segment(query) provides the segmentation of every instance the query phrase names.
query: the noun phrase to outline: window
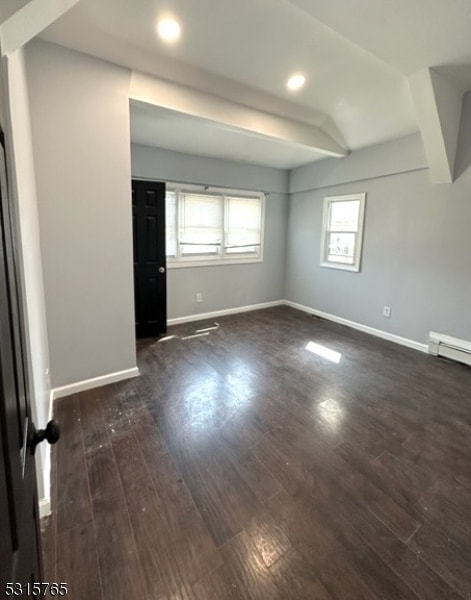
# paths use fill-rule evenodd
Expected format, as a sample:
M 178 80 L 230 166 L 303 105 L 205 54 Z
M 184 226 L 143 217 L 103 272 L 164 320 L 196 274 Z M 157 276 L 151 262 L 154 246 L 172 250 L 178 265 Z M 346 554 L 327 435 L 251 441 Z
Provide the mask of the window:
M 360 266 L 364 212 L 366 193 L 352 195 L 327 197 L 324 200 L 324 209 L 321 254 L 321 266 L 353 271 L 360 271 Z
M 180 219 L 178 240 L 180 248 L 180 255 L 185 256 L 199 256 L 218 255 L 222 242 L 222 226 L 223 206 L 220 198 L 216 196 L 202 195 L 181 192 L 179 206 Z
M 264 194 L 218 190 L 212 191 L 194 186 L 179 186 L 174 184 L 169 186 L 166 193 L 166 245 L 167 263 L 169 267 L 205 265 L 210 262 L 219 264 L 249 262 L 260 262 L 262 258 L 264 203 Z

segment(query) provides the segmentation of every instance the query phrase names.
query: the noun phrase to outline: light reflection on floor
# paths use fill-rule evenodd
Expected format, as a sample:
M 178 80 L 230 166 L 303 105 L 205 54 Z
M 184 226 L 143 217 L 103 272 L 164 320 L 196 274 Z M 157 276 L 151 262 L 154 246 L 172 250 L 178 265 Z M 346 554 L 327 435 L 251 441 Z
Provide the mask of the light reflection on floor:
M 318 414 L 321 420 L 331 432 L 339 432 L 346 415 L 344 410 L 340 404 L 335 400 L 330 398 L 317 405 Z
M 232 419 L 237 417 L 250 407 L 252 399 L 256 393 L 256 379 L 248 364 L 240 360 L 230 368 L 230 372 L 223 378 L 215 371 L 205 374 L 198 378 L 194 378 L 191 385 L 186 388 L 180 409 L 185 412 L 183 421 L 194 436 L 198 437 L 210 433 L 223 427 Z
M 257 393 L 257 379 L 253 372 L 245 361 L 239 359 L 231 364 L 231 368 L 224 381 L 230 386 L 238 400 L 238 408 L 242 408 L 250 404 L 250 398 Z
M 218 407 L 218 401 L 221 395 L 221 384 L 219 376 L 216 373 L 207 374 L 200 379 L 195 379 L 192 384 L 185 393 L 183 404 L 183 408 L 185 413 L 185 421 L 193 430 L 206 430 L 213 427 L 217 421 Z
M 322 345 L 315 343 L 311 341 L 306 345 L 305 349 L 309 351 L 334 363 L 339 364 L 342 356 L 341 353 L 337 352 L 326 347 Z

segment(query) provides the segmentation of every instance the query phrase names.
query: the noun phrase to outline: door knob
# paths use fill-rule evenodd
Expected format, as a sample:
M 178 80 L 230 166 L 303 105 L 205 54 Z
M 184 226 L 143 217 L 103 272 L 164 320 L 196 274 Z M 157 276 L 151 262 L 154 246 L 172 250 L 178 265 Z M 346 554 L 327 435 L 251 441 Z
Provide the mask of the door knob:
M 159 269 L 159 273 L 163 274 L 164 272 L 165 274 L 165 268 L 161 266 Z
M 58 423 L 54 420 L 50 420 L 45 429 L 38 430 L 32 422 L 28 434 L 28 447 L 33 455 L 35 454 L 36 446 L 43 441 L 47 440 L 49 444 L 55 444 L 59 440 L 60 436 L 60 429 Z

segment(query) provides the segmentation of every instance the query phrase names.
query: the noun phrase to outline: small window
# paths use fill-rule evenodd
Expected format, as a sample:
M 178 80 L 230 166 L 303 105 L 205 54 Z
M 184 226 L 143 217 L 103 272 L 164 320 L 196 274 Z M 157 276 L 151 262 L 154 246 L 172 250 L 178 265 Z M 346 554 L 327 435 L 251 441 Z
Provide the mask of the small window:
M 321 254 L 321 266 L 359 272 L 360 267 L 364 213 L 366 193 L 352 195 L 325 197 L 324 202 L 324 207 Z
M 210 263 L 225 264 L 247 262 L 260 262 L 262 257 L 264 206 L 264 194 L 230 191 L 214 188 L 210 191 L 206 188 L 186 185 L 181 187 L 177 184 L 169 184 L 166 194 L 166 250 L 168 267 L 198 266 Z

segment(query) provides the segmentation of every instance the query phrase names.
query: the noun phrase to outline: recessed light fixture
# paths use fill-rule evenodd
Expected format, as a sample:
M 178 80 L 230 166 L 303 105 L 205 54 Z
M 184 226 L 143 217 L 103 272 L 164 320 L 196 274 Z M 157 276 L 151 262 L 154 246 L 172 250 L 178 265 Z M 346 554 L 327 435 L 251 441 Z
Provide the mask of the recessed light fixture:
M 180 39 L 181 33 L 181 27 L 177 20 L 171 17 L 167 17 L 162 19 L 158 21 L 157 28 L 157 32 L 159 36 L 164 42 L 169 43 L 174 43 Z
M 291 91 L 296 91 L 300 89 L 304 86 L 306 79 L 304 75 L 300 73 L 296 73 L 289 77 L 288 81 L 287 82 L 287 88 Z

